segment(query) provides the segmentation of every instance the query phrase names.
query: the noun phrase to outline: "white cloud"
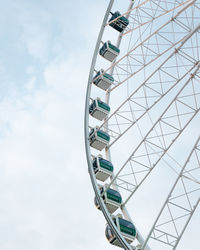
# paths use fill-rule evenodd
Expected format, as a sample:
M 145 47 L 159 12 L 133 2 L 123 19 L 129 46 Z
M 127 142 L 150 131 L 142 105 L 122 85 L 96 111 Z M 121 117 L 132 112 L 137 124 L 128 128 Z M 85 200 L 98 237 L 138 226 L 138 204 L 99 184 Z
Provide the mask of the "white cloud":
M 46 62 L 47 58 L 48 58 L 49 44 L 49 39 L 48 31 L 45 30 L 45 27 L 40 27 L 39 24 L 31 24 L 31 22 L 29 22 L 25 21 L 24 28 L 21 38 L 21 40 L 28 52 L 33 58 L 38 59 L 42 62 Z
M 36 80 L 36 77 L 31 77 L 26 86 L 26 87 L 28 90 L 32 90 L 34 88 Z
M 0 197 L 1 201 L 0 212 L 0 248 L 4 250 L 62 250 L 66 249 L 87 250 L 117 249 L 108 243 L 104 235 L 105 220 L 101 212 L 96 210 L 93 203 L 93 192 L 88 173 L 87 168 L 84 146 L 83 123 L 85 94 L 89 68 L 98 31 L 106 2 L 100 4 L 93 1 L 73 3 L 61 1 L 60 5 L 51 1 L 47 6 L 41 6 L 45 1 L 36 6 L 36 1 L 18 2 L 15 6 L 18 14 L 17 19 L 21 32 L 16 40 L 21 51 L 30 53 L 29 59 L 19 58 L 19 64 L 28 77 L 20 84 L 25 86 L 22 92 L 16 84 L 17 80 L 13 78 L 12 91 L 5 95 L 0 107 L 1 134 L 0 145 L 1 158 L 0 163 Z M 145 228 L 147 215 L 143 217 L 139 210 L 136 220 Z M 86 15 L 87 11 L 90 5 L 90 15 Z M 148 202 L 153 202 L 150 195 Z M 1 64 L 3 71 L 5 65 Z M 77 9 L 78 3 L 81 8 Z
M 9 111 L 4 118 L 9 126 L 9 136 L 0 141 L 0 149 L 2 153 L 1 164 L 2 174 L 0 178 L 1 186 L 4 191 L 1 195 L 3 203 L 0 219 L 1 223 L 0 231 L 4 237 L 0 242 L 1 249 L 49 249 L 65 249 L 69 247 L 80 250 L 87 249 L 93 249 L 98 241 L 97 249 L 101 249 L 108 244 L 104 236 L 104 226 L 105 222 L 100 212 L 95 210 L 93 203 L 93 193 L 88 174 L 84 150 L 83 135 L 83 106 L 85 93 L 86 73 L 87 65 L 83 67 L 74 60 L 56 60 L 49 63 L 44 71 L 45 84 L 44 88 L 33 91 L 12 102 L 5 102 L 5 110 Z M 28 82 L 30 92 L 37 78 L 33 75 Z M 96 233 L 101 236 L 96 239 Z
M 35 69 L 33 65 L 28 65 L 26 68 L 26 73 L 30 75 L 35 73 Z

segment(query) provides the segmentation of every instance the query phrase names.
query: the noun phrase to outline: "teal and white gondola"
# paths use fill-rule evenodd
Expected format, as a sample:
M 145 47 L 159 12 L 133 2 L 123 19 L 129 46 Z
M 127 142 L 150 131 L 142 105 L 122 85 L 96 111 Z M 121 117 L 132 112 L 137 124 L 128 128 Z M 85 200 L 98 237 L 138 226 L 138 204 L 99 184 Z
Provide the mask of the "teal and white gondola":
M 100 186 L 100 193 L 104 195 L 102 197 L 103 199 L 105 204 L 110 214 L 112 214 L 121 206 L 122 202 L 122 198 L 119 192 L 113 189 L 109 188 L 107 190 L 107 185 L 103 186 Z M 100 209 L 100 207 L 96 198 L 95 199 L 95 204 L 98 209 Z
M 109 105 L 102 101 L 100 100 L 102 99 L 98 98 L 94 100 L 93 101 L 91 104 L 89 108 L 89 111 L 90 115 L 97 119 L 101 121 L 106 118 L 110 111 L 110 109 Z
M 111 176 L 112 176 L 113 172 L 113 166 L 111 162 L 107 160 L 103 159 L 101 155 L 98 155 L 98 156 L 94 158 L 93 163 L 93 167 L 95 175 L 97 180 L 99 180 L 103 182 Z
M 129 24 L 129 20 L 126 17 L 122 16 L 121 15 L 119 11 L 114 12 L 116 13 L 111 13 L 112 15 L 111 19 L 109 21 L 110 24 L 108 24 L 116 30 L 120 32 L 123 32 L 128 25 Z
M 132 222 L 131 222 L 127 220 L 123 219 L 121 215 L 118 215 L 113 217 L 113 221 L 116 226 L 122 235 L 129 244 L 133 242 L 137 235 L 136 229 Z M 115 235 L 114 234 L 112 230 L 108 224 L 105 231 L 105 233 L 106 237 L 110 243 L 116 246 L 121 247 L 122 247 L 119 241 Z
M 113 83 L 114 82 L 114 78 L 109 74 L 104 72 L 104 70 L 102 69 L 98 71 L 96 75 L 95 75 L 93 79 L 93 83 L 98 87 L 106 91 L 106 90 L 110 88 L 110 87 Z
M 90 134 L 89 132 L 89 136 L 90 146 L 96 149 L 101 151 L 102 150 L 109 144 L 110 138 L 109 134 L 102 130 L 101 131 L 97 125 L 95 128 L 91 129 Z
M 100 55 L 106 59 L 111 62 L 114 61 L 119 54 L 120 52 L 119 48 L 118 48 L 109 41 L 108 41 L 104 43 L 99 52 Z

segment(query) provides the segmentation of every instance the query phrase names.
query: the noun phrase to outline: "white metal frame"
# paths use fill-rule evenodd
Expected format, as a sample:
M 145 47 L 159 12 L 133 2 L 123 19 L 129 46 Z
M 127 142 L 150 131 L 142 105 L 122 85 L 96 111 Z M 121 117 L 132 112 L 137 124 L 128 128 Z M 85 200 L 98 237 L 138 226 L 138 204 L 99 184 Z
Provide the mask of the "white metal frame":
M 93 187 L 95 194 L 96 197 L 102 211 L 108 223 L 119 241 L 126 250 L 131 250 L 131 247 L 130 247 L 122 236 L 117 228 L 113 222 L 112 218 L 108 212 L 106 207 L 100 194 L 99 190 L 93 170 L 91 158 L 91 153 L 89 143 L 89 110 L 91 87 L 93 78 L 93 74 L 98 53 L 102 37 L 106 23 L 107 22 L 110 11 L 114 2 L 114 0 L 110 0 L 108 7 L 106 11 L 102 25 L 100 30 L 95 49 L 91 65 L 89 79 L 88 81 L 88 85 L 86 94 L 85 113 L 84 123 L 85 141 L 86 156 L 87 156 L 88 169 Z
M 108 187 L 112 186 L 118 190 L 122 188 L 126 190 L 130 193 L 121 207 L 124 217 L 131 221 L 131 218 L 126 208 L 126 204 L 143 182 L 162 159 L 176 140 L 199 113 L 200 108 L 197 104 L 194 108 L 180 100 L 185 88 L 194 80 L 199 83 L 200 67 L 200 62 L 184 52 L 184 45 L 195 35 L 199 33 L 200 23 L 196 27 L 192 27 L 182 22 L 181 17 L 186 11 L 194 6 L 200 10 L 200 5 L 197 0 L 186 0 L 184 1 L 176 1 L 177 5 L 165 10 L 161 13 L 150 16 L 149 20 L 132 28 L 127 29 L 118 36 L 117 47 L 119 47 L 123 37 L 145 25 L 151 24 L 152 22 L 168 13 L 172 13 L 172 18 L 153 31 L 144 39 L 139 42 L 118 60 L 113 61 L 110 67 L 104 71 L 112 75 L 116 74 L 120 80 L 114 83 L 106 93 L 106 103 L 109 103 L 111 92 L 118 88 L 132 77 L 144 70 L 146 66 L 153 64 L 156 60 L 166 55 L 165 59 L 155 70 L 150 76 L 143 81 L 137 89 L 133 91 L 103 123 L 100 127 L 109 133 L 112 139 L 111 143 L 105 150 L 106 158 L 111 161 L 111 157 L 110 150 L 113 144 L 119 140 L 134 125 L 138 126 L 137 123 L 145 114 L 149 115 L 149 111 L 158 103 L 179 84 L 181 87 L 162 113 L 156 122 L 152 122 L 152 126 L 140 143 L 117 173 L 112 179 Z M 150 105 L 140 107 L 144 110 L 140 117 L 135 118 L 134 111 L 130 109 L 133 119 L 130 120 L 120 113 L 121 108 L 128 103 L 134 102 L 134 95 L 141 89 L 150 89 L 148 82 L 156 73 L 163 71 L 167 71 L 165 65 L 172 57 L 177 57 L 177 55 L 184 60 L 188 60 L 189 66 L 184 74 L 175 78 L 173 83 L 169 88 L 156 93 L 157 97 L 156 101 Z M 101 197 L 93 169 L 92 164 L 92 157 L 89 144 L 89 109 L 91 89 L 92 83 L 97 57 L 105 27 L 109 25 L 107 21 L 110 12 L 115 0 L 110 0 L 97 41 L 92 61 L 87 90 L 85 108 L 85 144 L 89 173 L 98 203 L 109 225 L 124 249 L 133 249 L 125 240 L 115 225 Z M 151 250 L 147 244 L 149 239 L 155 239 L 163 243 L 160 239 L 164 235 L 166 239 L 164 243 L 170 245 L 175 249 L 200 200 L 198 200 L 191 210 L 187 221 L 183 227 L 182 231 L 173 243 L 167 238 L 171 235 L 166 232 L 161 236 L 155 234 L 156 227 L 162 212 L 169 202 L 177 182 L 183 177 L 183 173 L 191 156 L 200 147 L 197 141 L 181 171 L 178 175 L 177 179 L 156 220 L 148 236 L 145 241 L 139 231 L 137 238 L 139 242 L 143 247 L 142 250 Z M 142 64 L 137 70 L 133 71 L 131 68 L 132 53 L 140 47 L 145 50 L 150 39 L 158 36 L 162 37 L 168 44 L 168 48 L 157 52 L 151 50 L 155 55 L 152 59 Z M 145 166 L 146 170 L 142 179 L 138 183 L 137 178 L 137 173 L 132 169 L 130 174 L 136 179 L 135 184 L 123 180 L 123 171 L 127 165 L 137 161 L 136 157 L 137 151 L 143 145 L 146 149 L 144 155 L 149 158 L 149 166 Z M 171 42 L 162 32 L 164 28 L 174 23 L 187 31 L 175 42 Z M 114 117 L 116 121 L 118 116 L 125 119 L 129 125 L 124 131 L 120 130 L 120 123 L 116 122 L 120 131 L 114 131 L 108 124 Z M 191 108 L 191 114 L 186 123 L 181 121 L 182 118 L 176 105 L 177 101 Z M 172 127 L 176 132 L 170 134 L 175 136 L 169 145 L 165 145 L 165 140 L 163 139 L 166 135 L 162 132 L 162 122 Z M 167 121 L 167 112 L 174 104 L 176 107 L 176 115 L 179 121 L 180 126 L 175 127 Z M 127 12 L 122 15 L 135 19 L 131 15 L 132 11 L 137 11 L 142 9 L 151 0 L 142 1 L 136 6 L 133 7 L 134 0 L 132 0 Z M 150 157 L 151 153 L 147 149 L 150 148 L 155 152 L 153 154 L 157 155 L 157 161 L 151 162 Z M 154 132 L 159 139 L 159 143 L 156 145 L 150 140 L 154 137 L 151 132 Z M 122 66 L 125 59 L 128 63 L 129 69 Z M 194 89 L 194 100 L 198 94 Z M 161 135 L 158 135 L 158 126 L 161 130 Z M 193 177 L 187 176 L 191 181 L 195 181 Z M 168 52 L 174 48 L 170 56 Z M 121 75 L 117 73 L 118 70 L 122 72 Z M 175 223 L 176 217 L 171 219 Z M 174 16 L 173 14 L 176 9 L 177 12 Z M 123 79 L 122 75 L 126 75 Z M 187 192 L 184 193 L 187 197 Z

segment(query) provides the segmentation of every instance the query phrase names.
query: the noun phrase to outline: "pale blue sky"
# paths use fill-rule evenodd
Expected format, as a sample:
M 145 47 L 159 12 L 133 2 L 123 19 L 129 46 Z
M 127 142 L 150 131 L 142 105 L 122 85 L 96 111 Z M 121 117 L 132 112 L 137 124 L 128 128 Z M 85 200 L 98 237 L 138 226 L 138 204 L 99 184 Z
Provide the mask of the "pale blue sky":
M 102 214 L 95 209 L 93 202 L 93 192 L 88 173 L 84 149 L 83 124 L 85 94 L 90 65 L 97 37 L 108 1 L 94 1 L 90 0 L 82 1 L 25 0 L 7 1 L 0 0 L 1 5 L 0 26 L 0 125 L 0 150 L 1 154 L 0 167 L 0 198 L 1 202 L 0 211 L 0 250 L 7 250 L 88 250 L 117 249 L 109 244 L 104 235 L 105 221 Z
M 0 197 L 1 201 L 0 216 L 0 249 L 5 250 L 24 250 L 30 249 L 37 250 L 74 249 L 78 250 L 93 249 L 97 242 L 95 249 L 101 249 L 109 246 L 104 236 L 104 219 L 94 207 L 93 202 L 93 193 L 88 174 L 85 156 L 83 134 L 83 119 L 84 101 L 89 69 L 93 51 L 106 4 L 106 2 L 99 4 L 92 1 L 28 1 L 24 0 L 10 1 L 1 1 L 0 30 L 0 73 L 1 89 L 0 100 L 1 104 L 0 113 L 0 146 L 1 152 Z M 94 14 L 95 9 L 100 12 L 99 17 Z

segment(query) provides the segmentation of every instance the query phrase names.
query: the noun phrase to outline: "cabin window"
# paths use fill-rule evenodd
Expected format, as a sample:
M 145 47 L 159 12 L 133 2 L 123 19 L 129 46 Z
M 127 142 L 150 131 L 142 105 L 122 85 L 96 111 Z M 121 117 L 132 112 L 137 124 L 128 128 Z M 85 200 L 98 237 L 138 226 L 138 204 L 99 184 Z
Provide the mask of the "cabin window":
M 120 51 L 117 47 L 113 45 L 109 42 L 109 48 L 110 48 L 118 53 L 120 53 Z
M 136 236 L 136 230 L 133 224 L 130 222 L 121 218 L 118 218 L 119 220 L 120 231 L 127 234 L 134 236 Z
M 93 167 L 95 171 L 97 168 L 97 158 L 95 158 L 95 160 L 93 162 Z
M 94 129 L 91 129 L 90 133 L 89 134 L 90 137 L 94 131 Z
M 107 43 L 104 43 L 103 47 L 102 48 L 102 49 L 104 52 L 107 48 Z
M 98 130 L 100 131 L 97 131 L 97 136 L 98 136 L 103 139 L 109 141 L 110 139 L 110 137 L 106 132 L 102 131 Z
M 107 192 L 107 198 L 119 203 L 123 202 L 122 201 L 122 199 L 120 193 L 115 190 L 111 189 L 108 189 Z
M 99 100 L 98 101 L 98 105 L 99 107 L 104 109 L 108 111 L 110 111 L 110 107 L 105 103 Z
M 112 163 L 102 158 L 99 158 L 100 165 L 101 167 L 106 169 L 110 171 L 113 171 L 113 167 Z
M 114 82 L 114 78 L 110 75 L 106 73 L 104 73 L 103 77 L 104 75 L 104 77 L 109 79 L 110 81 Z

